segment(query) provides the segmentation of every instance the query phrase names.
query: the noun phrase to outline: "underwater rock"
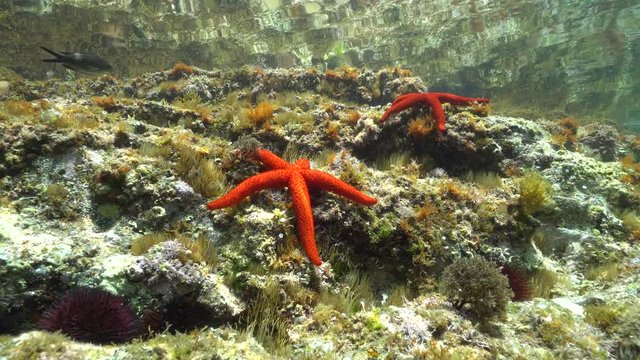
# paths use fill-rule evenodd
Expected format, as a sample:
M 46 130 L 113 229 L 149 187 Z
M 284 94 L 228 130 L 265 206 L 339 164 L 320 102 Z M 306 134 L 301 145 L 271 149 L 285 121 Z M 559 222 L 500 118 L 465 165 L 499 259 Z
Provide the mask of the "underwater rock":
M 410 308 L 396 307 L 390 307 L 389 316 L 386 321 L 381 318 L 381 322 L 387 327 L 390 332 L 401 334 L 404 340 L 407 341 L 421 343 L 427 343 L 432 337 L 431 332 L 433 329 L 433 325 Z
M 161 300 L 164 306 L 174 313 L 179 310 L 171 307 L 198 307 L 199 313 L 195 316 L 206 317 L 198 319 L 198 324 L 206 321 L 220 323 L 234 319 L 244 311 L 244 305 L 228 289 L 215 274 L 210 274 L 195 263 L 189 259 L 189 250 L 178 242 L 169 240 L 162 242 L 150 248 L 144 258 L 138 259 L 137 263 L 129 268 L 128 275 L 129 280 L 135 283 L 143 283 L 150 293 Z M 187 321 L 187 319 L 174 318 L 174 321 Z
M 229 321 L 235 319 L 245 311 L 246 306 L 229 290 L 220 277 L 215 274 L 210 274 L 203 285 L 203 286 L 197 301 L 210 310 L 213 318 L 220 322 Z
M 620 144 L 618 142 L 620 135 L 616 128 L 610 125 L 599 123 L 594 123 L 584 126 L 586 133 L 580 137 L 580 142 L 588 147 L 604 161 L 614 161 L 618 156 L 619 148 Z
M 172 241 L 165 241 L 151 248 L 147 257 L 139 259 L 135 265 L 130 268 L 128 277 L 131 281 L 144 283 L 152 294 L 160 297 L 165 304 L 169 303 L 185 296 L 191 296 L 199 293 L 204 282 L 204 275 L 199 268 L 193 262 L 187 261 L 186 254 L 188 250 L 178 242 Z
M 43 311 L 43 306 L 53 304 L 56 295 L 80 282 L 84 281 L 90 272 L 91 262 L 95 260 L 102 246 L 97 237 L 88 235 L 75 227 L 70 235 L 63 232 L 65 230 L 52 228 L 42 229 L 40 221 L 35 219 L 31 223 L 14 214 L 1 210 L 0 215 L 0 262 L 4 263 L 0 268 L 0 284 L 4 290 L 0 303 L 1 331 L 11 333 L 23 330 L 33 325 L 33 315 Z
M 22 124 L 19 126 L 14 126 L 4 123 L 0 123 L 0 130 L 4 135 L 0 143 L 0 150 L 4 155 L 0 162 L 0 176 L 14 174 L 28 166 L 34 159 L 42 154 L 52 154 L 62 152 L 66 149 L 72 148 L 79 140 L 76 134 L 64 134 L 57 132 L 52 132 L 46 131 L 42 125 L 34 125 Z
M 447 133 L 430 130 L 429 107 L 408 108 L 381 125 L 380 117 L 397 92 L 425 89 L 423 81 L 397 69 L 373 70 L 346 68 L 324 73 L 314 69 L 266 70 L 246 67 L 227 71 L 208 71 L 182 65 L 172 69 L 123 80 L 104 78 L 75 81 L 20 82 L 8 90 L 12 100 L 0 101 L 0 142 L 6 175 L 0 179 L 0 286 L 5 292 L 0 302 L 3 332 L 24 332 L 60 291 L 79 286 L 101 287 L 128 298 L 137 314 L 147 314 L 153 330 L 144 340 L 111 348 L 81 347 L 53 335 L 36 332 L 0 337 L 0 358 L 13 348 L 53 357 L 59 352 L 115 352 L 133 357 L 153 350 L 173 358 L 188 350 L 193 357 L 247 358 L 246 354 L 266 353 L 273 358 L 330 357 L 368 357 L 501 356 L 599 358 L 610 343 L 619 343 L 620 351 L 633 352 L 633 344 L 618 341 L 634 325 L 631 305 L 638 274 L 638 179 L 633 136 L 617 139 L 614 156 L 627 155 L 620 161 L 603 161 L 599 153 L 581 153 L 582 145 L 554 142 L 555 121 L 494 115 L 479 106 L 445 106 Z M 247 156 L 249 149 L 267 148 L 288 161 L 309 159 L 311 168 L 327 172 L 375 197 L 379 203 L 367 208 L 341 200 L 328 193 L 311 191 L 317 243 L 325 265 L 315 268 L 307 260 L 298 243 L 295 217 L 286 190 L 262 191 L 231 208 L 210 213 L 204 205 L 265 168 Z M 456 309 L 438 293 L 442 271 L 455 260 L 474 257 L 519 269 L 530 284 L 531 299 L 507 303 L 505 320 L 480 324 L 463 309 Z M 617 309 L 584 309 L 584 319 L 554 302 L 557 297 L 582 306 L 579 299 L 596 296 Z M 603 152 L 613 144 L 586 126 L 577 133 Z M 626 321 L 622 327 L 608 326 L 610 316 Z M 59 347 L 35 346 L 43 341 Z

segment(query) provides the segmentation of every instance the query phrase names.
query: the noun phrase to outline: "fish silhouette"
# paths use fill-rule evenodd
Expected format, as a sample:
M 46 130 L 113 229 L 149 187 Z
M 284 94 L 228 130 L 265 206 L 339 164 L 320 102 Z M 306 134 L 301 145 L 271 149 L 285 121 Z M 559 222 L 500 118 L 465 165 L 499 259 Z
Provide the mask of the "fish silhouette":
M 60 63 L 65 67 L 69 69 L 83 73 L 95 74 L 100 73 L 108 72 L 112 70 L 112 66 L 103 58 L 96 55 L 76 52 L 57 52 L 41 46 L 42 49 L 54 56 L 54 58 L 48 59 L 44 59 L 43 62 L 49 62 Z

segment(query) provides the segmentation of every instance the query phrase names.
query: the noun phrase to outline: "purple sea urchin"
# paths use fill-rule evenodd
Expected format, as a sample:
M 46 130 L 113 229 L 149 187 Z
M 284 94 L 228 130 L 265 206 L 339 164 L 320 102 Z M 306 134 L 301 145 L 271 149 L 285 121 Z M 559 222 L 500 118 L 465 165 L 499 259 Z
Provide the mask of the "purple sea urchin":
M 42 315 L 39 324 L 43 330 L 52 331 L 59 331 L 75 340 L 101 344 L 121 342 L 126 342 L 139 334 L 139 323 L 137 317 L 122 297 L 110 293 L 101 289 L 81 288 L 69 292 L 54 306 Z
M 510 287 L 513 293 L 512 301 L 526 301 L 532 299 L 532 290 L 529 279 L 527 277 L 522 271 L 517 268 L 509 266 L 508 264 L 501 264 L 500 269 L 501 273 L 507 277 Z

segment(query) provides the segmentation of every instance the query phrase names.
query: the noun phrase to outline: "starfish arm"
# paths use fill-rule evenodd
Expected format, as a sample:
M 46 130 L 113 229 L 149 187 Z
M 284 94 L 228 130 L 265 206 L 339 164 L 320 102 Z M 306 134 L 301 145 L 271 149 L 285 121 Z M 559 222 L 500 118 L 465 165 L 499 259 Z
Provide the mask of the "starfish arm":
M 228 193 L 213 201 L 209 202 L 207 206 L 209 210 L 212 210 L 227 207 L 234 205 L 240 202 L 245 198 L 267 188 L 276 188 L 286 186 L 292 173 L 287 170 L 272 170 L 251 177 L 243 181 Z
M 347 198 L 362 205 L 373 205 L 377 203 L 377 199 L 376 199 L 361 192 L 354 187 L 342 181 L 327 173 L 315 170 L 305 170 L 300 172 L 310 187 L 318 188 L 327 191 L 329 191 Z
M 403 94 L 396 97 L 392 103 L 392 105 L 405 99 L 418 96 L 422 94 L 420 93 L 406 93 L 408 94 Z
M 446 117 L 444 111 L 440 102 L 437 97 L 434 96 L 431 100 L 431 114 L 432 118 L 436 120 L 437 127 L 440 132 L 445 132 L 445 119 Z
M 457 95 L 448 93 L 433 93 L 441 102 L 445 102 L 457 104 L 463 104 L 472 102 L 485 103 L 489 102 L 489 98 L 470 98 Z
M 299 172 L 296 171 L 291 174 L 289 181 L 289 188 L 293 201 L 293 205 L 297 220 L 298 238 L 308 258 L 313 264 L 318 266 L 322 264 L 316 244 L 315 239 L 313 216 L 308 188 L 303 177 Z
M 427 103 L 429 97 L 423 96 L 416 96 L 419 95 L 425 95 L 423 94 L 406 94 L 412 96 L 407 96 L 398 102 L 394 102 L 390 108 L 385 111 L 380 120 L 380 122 L 384 122 L 392 115 L 398 112 L 402 111 L 406 109 L 414 106 L 420 103 Z
M 284 169 L 292 165 L 288 163 L 288 162 L 271 152 L 265 149 L 258 149 L 255 153 L 256 159 L 263 163 L 271 169 Z

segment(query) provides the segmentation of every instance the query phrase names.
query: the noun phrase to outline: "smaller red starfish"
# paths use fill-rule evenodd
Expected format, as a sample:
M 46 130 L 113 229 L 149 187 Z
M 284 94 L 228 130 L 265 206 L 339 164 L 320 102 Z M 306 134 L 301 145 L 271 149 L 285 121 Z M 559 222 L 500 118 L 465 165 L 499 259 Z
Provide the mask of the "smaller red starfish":
M 330 191 L 364 205 L 374 205 L 378 200 L 361 192 L 354 187 L 342 181 L 327 173 L 310 169 L 310 162 L 306 159 L 301 159 L 291 164 L 267 150 L 259 149 L 253 154 L 257 159 L 272 169 L 244 180 L 228 193 L 207 204 L 209 210 L 219 209 L 237 204 L 247 197 L 267 188 L 278 188 L 288 186 L 290 192 L 293 199 L 293 205 L 297 220 L 297 226 L 300 242 L 311 262 L 316 265 L 321 265 L 322 261 L 319 255 L 315 241 L 313 216 L 308 186 L 314 188 Z
M 472 102 L 485 103 L 489 102 L 489 99 L 485 98 L 470 98 L 459 96 L 454 94 L 446 93 L 426 92 L 428 93 L 411 93 L 398 96 L 394 101 L 389 109 L 385 111 L 380 120 L 381 122 L 385 121 L 393 114 L 414 106 L 421 104 L 425 104 L 431 106 L 431 115 L 436 120 L 439 132 L 445 132 L 445 114 L 440 103 L 444 102 L 456 104 L 464 104 Z

